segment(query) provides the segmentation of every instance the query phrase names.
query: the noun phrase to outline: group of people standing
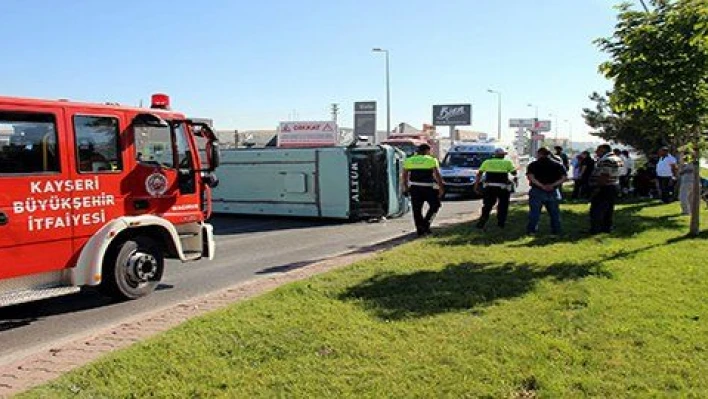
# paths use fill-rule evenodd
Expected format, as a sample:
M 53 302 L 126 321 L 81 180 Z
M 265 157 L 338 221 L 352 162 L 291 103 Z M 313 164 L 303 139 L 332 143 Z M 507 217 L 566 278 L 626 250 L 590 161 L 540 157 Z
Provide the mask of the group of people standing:
M 609 145 L 603 144 L 596 149 L 596 160 L 592 159 L 587 152 L 582 154 L 580 182 L 577 194 L 590 198 L 590 232 L 594 234 L 611 231 L 613 226 L 613 216 L 615 203 L 621 189 L 621 179 L 630 173 L 620 154 L 615 154 Z M 551 233 L 557 235 L 562 233 L 561 219 L 560 215 L 561 187 L 568 179 L 569 160 L 560 147 L 555 148 L 555 154 L 543 146 L 537 152 L 537 158 L 528 165 L 526 174 L 531 187 L 529 193 L 529 213 L 526 231 L 532 235 L 538 232 L 542 208 L 547 209 L 551 222 Z M 430 146 L 423 144 L 418 149 L 417 154 L 406 159 L 404 166 L 403 180 L 404 190 L 411 196 L 411 203 L 417 234 L 421 236 L 430 234 L 430 226 L 441 205 L 441 200 L 444 194 L 444 185 L 440 174 L 438 161 L 430 155 Z M 505 227 L 511 193 L 514 185 L 518 183 L 516 168 L 510 160 L 505 159 L 506 153 L 503 148 L 497 148 L 493 157 L 484 161 L 480 166 L 475 182 L 475 190 L 481 193 L 483 197 L 482 213 L 477 223 L 477 228 L 485 229 L 493 208 L 497 204 L 497 225 L 501 228 Z M 423 216 L 423 205 L 428 203 L 428 212 Z
M 668 146 L 659 150 L 655 163 L 651 163 L 650 167 L 655 168 L 656 181 L 655 186 L 663 203 L 670 203 L 676 199 L 676 188 L 677 184 L 679 188 L 678 198 L 681 204 L 682 213 L 686 215 L 690 214 L 691 204 L 691 200 L 694 194 L 694 179 L 699 171 L 691 161 L 691 152 L 685 153 L 683 165 L 679 165 L 678 161 L 674 156 L 670 154 Z
M 590 182 L 595 166 L 596 161 L 589 151 L 584 151 L 574 157 L 571 163 L 573 184 L 573 191 L 571 195 L 571 199 L 590 199 L 592 192 Z M 614 149 L 613 154 L 622 161 L 619 171 L 619 189 L 618 196 L 624 196 L 629 195 L 631 188 L 631 182 L 633 174 L 635 171 L 634 161 L 627 150 Z
M 576 198 L 583 197 L 590 199 L 590 234 L 609 233 L 613 228 L 614 209 L 617 198 L 621 191 L 622 178 L 627 174 L 625 164 L 621 156 L 608 145 L 604 144 L 597 147 L 594 160 L 588 152 L 582 153 L 573 166 L 577 168 L 574 174 L 575 184 L 573 194 Z M 537 153 L 537 159 L 528 165 L 527 174 L 531 187 L 529 194 L 529 216 L 527 228 L 527 234 L 537 234 L 541 211 L 545 207 L 549 215 L 551 223 L 551 233 L 559 236 L 562 232 L 560 216 L 560 203 L 562 199 L 561 187 L 568 179 L 568 173 L 569 165 L 561 147 L 556 147 L 554 155 L 546 148 L 540 148 Z

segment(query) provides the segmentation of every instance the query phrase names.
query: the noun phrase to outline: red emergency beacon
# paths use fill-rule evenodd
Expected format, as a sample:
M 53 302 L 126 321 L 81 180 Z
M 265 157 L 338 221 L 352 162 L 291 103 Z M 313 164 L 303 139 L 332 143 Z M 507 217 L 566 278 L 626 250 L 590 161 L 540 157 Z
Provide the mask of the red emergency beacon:
M 160 93 L 156 93 L 151 96 L 151 108 L 156 109 L 161 109 L 170 110 L 170 99 L 168 95 Z

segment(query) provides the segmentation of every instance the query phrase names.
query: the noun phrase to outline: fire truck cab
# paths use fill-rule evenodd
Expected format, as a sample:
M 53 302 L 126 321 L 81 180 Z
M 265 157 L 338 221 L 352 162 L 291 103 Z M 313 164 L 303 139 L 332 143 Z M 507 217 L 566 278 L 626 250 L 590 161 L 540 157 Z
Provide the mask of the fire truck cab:
M 155 94 L 150 109 L 125 107 L 114 104 L 97 104 L 0 97 L 0 307 L 75 292 L 84 286 L 98 286 L 103 293 L 122 299 L 133 299 L 147 295 L 155 289 L 163 275 L 165 259 L 174 258 L 185 262 L 214 256 L 213 228 L 206 221 L 210 214 L 211 187 L 217 184 L 213 173 L 219 162 L 218 142 L 210 127 L 170 110 L 168 96 Z

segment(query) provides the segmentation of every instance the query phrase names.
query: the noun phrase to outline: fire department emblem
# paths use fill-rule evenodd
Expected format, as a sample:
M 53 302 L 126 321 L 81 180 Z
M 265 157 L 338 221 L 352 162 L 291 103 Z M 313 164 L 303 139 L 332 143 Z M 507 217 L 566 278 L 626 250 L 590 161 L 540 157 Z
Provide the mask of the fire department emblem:
M 159 196 L 164 194 L 167 190 L 168 183 L 167 179 L 163 174 L 159 173 L 154 173 L 147 177 L 145 184 L 145 187 L 148 193 L 152 196 Z

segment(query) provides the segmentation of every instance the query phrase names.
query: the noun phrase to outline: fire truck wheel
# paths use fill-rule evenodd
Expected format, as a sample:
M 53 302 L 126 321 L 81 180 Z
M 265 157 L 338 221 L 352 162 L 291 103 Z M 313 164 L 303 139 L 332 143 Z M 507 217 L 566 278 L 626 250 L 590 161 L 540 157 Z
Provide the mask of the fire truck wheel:
M 102 292 L 109 296 L 121 299 L 136 299 L 147 295 L 154 291 L 162 277 L 164 266 L 164 259 L 160 250 L 156 243 L 151 238 L 139 236 L 125 241 L 112 248 L 107 255 L 104 262 L 103 279 L 100 287 Z

